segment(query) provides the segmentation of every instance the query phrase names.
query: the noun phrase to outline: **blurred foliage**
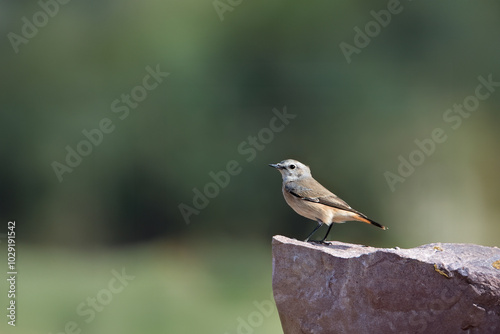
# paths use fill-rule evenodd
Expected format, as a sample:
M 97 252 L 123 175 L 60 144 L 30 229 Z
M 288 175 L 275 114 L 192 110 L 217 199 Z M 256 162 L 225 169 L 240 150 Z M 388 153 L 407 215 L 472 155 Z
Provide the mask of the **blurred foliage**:
M 270 247 L 261 243 L 240 243 L 237 249 L 220 238 L 216 249 L 208 242 L 166 244 L 158 242 L 110 251 L 104 255 L 100 252 L 61 252 L 55 248 L 42 251 L 29 247 L 24 247 L 19 262 L 17 309 L 17 327 L 10 327 L 4 321 L 0 326 L 2 333 L 64 333 L 66 325 L 75 323 L 75 332 L 88 333 L 237 333 L 241 317 L 246 323 L 253 313 L 260 312 L 255 303 L 267 306 L 258 327 L 254 331 L 265 333 L 276 333 L 280 331 L 279 317 L 271 297 L 271 274 Z M 110 281 L 114 278 L 113 271 L 126 274 L 129 278 L 126 286 L 118 281 L 111 283 L 113 287 L 122 290 L 107 297 Z M 9 299 L 1 294 L 2 305 L 7 305 Z M 2 268 L 8 267 L 3 257 L 0 261 Z M 274 306 L 268 314 L 269 305 Z M 239 258 L 239 262 L 234 261 L 235 256 Z
M 238 249 L 241 241 L 268 245 L 273 233 L 303 239 L 315 226 L 293 212 L 282 199 L 280 175 L 266 165 L 293 157 L 311 166 L 314 177 L 354 207 L 391 228 L 385 232 L 357 222 L 333 227 L 331 239 L 387 247 L 411 247 L 430 242 L 461 242 L 498 245 L 500 206 L 499 114 L 500 91 L 495 91 L 455 130 L 442 120 L 444 112 L 475 92 L 479 75 L 500 82 L 499 2 L 402 1 L 402 11 L 347 62 L 339 46 L 343 42 L 354 45 L 355 26 L 363 31 L 375 12 L 387 9 L 388 1 L 315 3 L 280 1 L 265 2 L 243 1 L 220 18 L 211 1 L 71 1 L 58 7 L 57 13 L 15 52 L 7 34 L 21 34 L 24 22 L 42 9 L 35 1 L 2 2 L 0 25 L 2 34 L 0 80 L 1 114 L 0 221 L 17 220 L 19 242 L 31 245 L 24 263 L 24 281 L 41 270 L 50 289 L 60 286 L 69 294 L 75 278 L 71 270 L 91 271 L 93 261 L 79 258 L 113 253 L 116 247 L 135 258 L 145 256 L 152 266 L 142 273 L 153 281 L 148 297 L 163 290 L 160 266 L 167 258 L 165 275 L 176 273 L 176 248 L 164 254 L 136 253 L 134 247 L 145 242 L 181 243 L 185 249 L 203 239 L 208 250 L 191 255 L 206 264 L 170 283 L 178 284 L 192 275 L 203 277 L 211 270 L 209 255 L 226 254 L 228 276 L 215 276 L 215 284 L 232 285 L 230 264 L 243 263 L 231 249 Z M 231 308 L 234 289 L 214 291 L 200 297 L 200 308 L 182 318 L 180 309 L 165 308 L 164 300 L 156 299 L 146 307 L 157 310 L 140 320 L 165 332 L 187 332 L 165 324 L 167 319 L 191 323 L 198 313 L 232 310 L 225 320 L 249 313 L 252 300 L 267 297 L 271 277 L 265 276 L 266 290 L 251 286 L 249 295 L 237 297 L 243 308 Z M 428 139 L 435 128 L 444 128 L 448 138 L 392 192 L 383 174 L 387 171 L 397 173 L 400 155 L 407 158 L 417 147 L 414 141 Z M 60 183 L 52 166 L 54 161 L 65 163 L 67 145 L 74 149 L 85 138 L 81 131 L 95 129 L 107 117 L 115 127 Z M 192 206 L 194 191 L 213 181 L 209 173 L 222 171 L 234 159 L 242 168 L 187 225 L 178 207 L 181 203 Z M 143 83 L 148 67 L 171 73 L 121 120 L 111 104 Z M 251 161 L 237 147 L 269 126 L 274 109 L 285 109 L 296 117 L 259 150 Z M 83 282 L 86 290 L 58 302 L 56 313 L 94 291 L 100 283 Z M 221 324 L 204 332 L 229 332 L 230 325 Z M 142 299 L 122 314 L 140 313 Z M 42 321 L 51 329 L 55 318 L 46 313 Z M 208 300 L 228 297 L 215 309 Z M 261 271 L 247 272 L 249 278 L 263 279 Z M 169 314 L 164 323 L 149 323 L 153 319 Z M 57 259 L 57 266 L 48 271 L 49 258 Z M 23 305 L 28 309 L 31 297 L 26 290 Z M 67 248 L 79 255 L 63 257 Z M 46 252 L 47 247 L 59 249 L 53 256 Z M 115 264 L 111 261 L 104 271 L 104 277 Z M 66 313 L 59 313 L 56 318 L 66 322 Z M 230 241 L 222 246 L 213 241 L 222 239 Z M 46 257 L 36 260 L 37 248 Z M 202 277 L 192 285 L 206 283 Z

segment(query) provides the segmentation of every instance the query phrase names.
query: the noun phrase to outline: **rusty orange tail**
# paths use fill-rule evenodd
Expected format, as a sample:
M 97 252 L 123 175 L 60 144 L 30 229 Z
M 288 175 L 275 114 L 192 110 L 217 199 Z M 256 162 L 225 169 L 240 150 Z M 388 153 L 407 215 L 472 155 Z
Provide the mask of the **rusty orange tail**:
M 388 228 L 376 222 L 361 214 L 359 214 L 358 220 L 366 223 L 371 224 L 378 227 L 384 229 L 382 230 L 387 230 Z

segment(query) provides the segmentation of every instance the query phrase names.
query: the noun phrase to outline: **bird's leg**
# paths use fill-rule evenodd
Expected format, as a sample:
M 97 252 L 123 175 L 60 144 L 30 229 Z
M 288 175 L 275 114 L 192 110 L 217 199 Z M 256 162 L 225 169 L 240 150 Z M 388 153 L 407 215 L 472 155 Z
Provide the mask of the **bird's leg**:
M 326 240 L 326 239 L 334 223 L 332 222 L 328 228 L 328 229 L 324 237 L 321 241 L 321 243 L 329 243 L 324 241 Z
M 317 220 L 318 224 L 316 227 L 304 241 L 304 242 L 308 242 L 310 237 L 320 228 L 323 223 L 319 220 L 318 221 Z

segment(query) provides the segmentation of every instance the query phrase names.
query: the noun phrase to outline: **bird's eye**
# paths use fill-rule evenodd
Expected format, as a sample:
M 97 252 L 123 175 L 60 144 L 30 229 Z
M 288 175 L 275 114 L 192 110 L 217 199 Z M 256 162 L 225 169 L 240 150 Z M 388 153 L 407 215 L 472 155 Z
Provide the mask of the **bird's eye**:
M 296 167 L 296 166 L 292 164 L 292 165 L 289 166 L 290 169 L 295 169 Z

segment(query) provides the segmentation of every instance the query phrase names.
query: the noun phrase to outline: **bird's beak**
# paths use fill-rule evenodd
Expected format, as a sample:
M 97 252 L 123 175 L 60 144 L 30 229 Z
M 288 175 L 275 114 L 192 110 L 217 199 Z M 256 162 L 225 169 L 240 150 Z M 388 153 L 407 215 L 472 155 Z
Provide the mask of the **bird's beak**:
M 279 164 L 269 164 L 269 166 L 270 166 L 277 169 L 282 169 L 282 166 Z

